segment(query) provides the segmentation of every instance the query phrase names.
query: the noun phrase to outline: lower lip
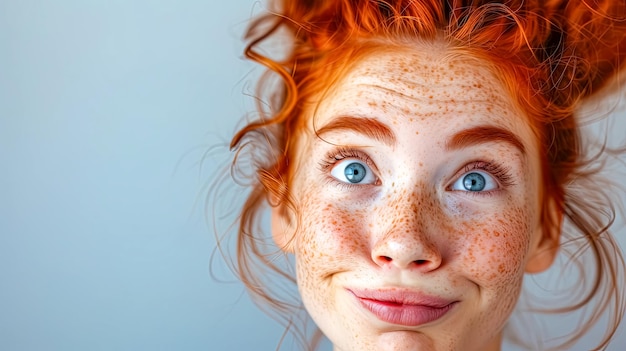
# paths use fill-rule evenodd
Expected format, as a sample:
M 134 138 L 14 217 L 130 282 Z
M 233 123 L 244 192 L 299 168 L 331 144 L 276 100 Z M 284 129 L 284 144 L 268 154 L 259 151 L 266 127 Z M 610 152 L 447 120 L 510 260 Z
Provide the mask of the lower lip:
M 443 317 L 457 302 L 452 303 L 443 307 L 436 307 L 421 305 L 413 305 L 399 304 L 390 302 L 367 299 L 357 297 L 357 299 L 364 308 L 373 314 L 379 319 L 385 322 L 400 325 L 414 327 L 435 321 Z

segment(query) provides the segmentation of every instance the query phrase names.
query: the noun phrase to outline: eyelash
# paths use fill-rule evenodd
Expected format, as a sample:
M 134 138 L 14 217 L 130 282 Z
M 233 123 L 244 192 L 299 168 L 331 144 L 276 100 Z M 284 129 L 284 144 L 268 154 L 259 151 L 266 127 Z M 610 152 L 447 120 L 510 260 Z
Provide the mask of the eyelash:
M 319 163 L 320 169 L 327 177 L 328 181 L 338 186 L 348 188 L 363 187 L 363 184 L 354 184 L 342 182 L 330 176 L 330 170 L 340 161 L 350 158 L 356 159 L 364 163 L 373 170 L 375 168 L 373 160 L 365 153 L 359 150 L 342 147 L 340 148 L 334 149 L 327 153 L 325 158 Z M 378 177 L 376 183 L 379 184 Z
M 510 169 L 495 162 L 481 161 L 476 161 L 468 163 L 461 171 L 457 172 L 457 176 L 454 177 L 455 181 L 460 177 L 475 170 L 483 171 L 494 177 L 497 182 L 501 187 L 501 188 L 490 191 L 471 192 L 467 191 L 473 195 L 487 195 L 495 191 L 502 190 L 502 188 L 507 188 L 516 184 L 511 174 Z
M 360 184 L 351 184 L 339 181 L 333 177 L 329 175 L 330 171 L 338 162 L 348 158 L 353 158 L 363 162 L 373 169 L 374 162 L 367 154 L 359 150 L 344 147 L 335 149 L 327 153 L 325 158 L 319 163 L 320 169 L 324 174 L 328 175 L 328 181 L 340 186 L 350 188 L 364 186 Z M 459 175 L 454 177 L 455 180 L 464 175 L 472 171 L 477 170 L 484 171 L 493 176 L 502 188 L 506 188 L 515 185 L 515 183 L 509 169 L 497 163 L 489 161 L 475 161 L 469 163 L 463 167 L 462 171 L 456 173 Z M 495 191 L 466 192 L 476 196 L 486 195 Z M 377 184 L 380 182 L 377 179 Z

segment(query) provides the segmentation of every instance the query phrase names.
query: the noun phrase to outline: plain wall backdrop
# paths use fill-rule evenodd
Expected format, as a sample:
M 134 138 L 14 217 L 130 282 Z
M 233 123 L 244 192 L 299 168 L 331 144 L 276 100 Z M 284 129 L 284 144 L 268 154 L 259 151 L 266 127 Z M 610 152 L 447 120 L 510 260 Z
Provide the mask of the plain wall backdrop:
M 283 330 L 253 306 L 240 283 L 235 283 L 223 264 L 215 264 L 216 275 L 232 282 L 220 283 L 210 276 L 209 269 L 215 238 L 203 215 L 203 198 L 213 161 L 209 156 L 201 167 L 202 155 L 210 146 L 229 139 L 241 117 L 250 110 L 250 99 L 244 96 L 253 65 L 241 59 L 243 46 L 240 39 L 247 19 L 262 6 L 253 1 L 94 0 L 24 1 L 0 0 L 0 350 L 274 350 Z M 623 327 L 619 337 L 609 350 L 623 350 L 626 345 Z M 615 129 L 624 133 L 626 115 L 621 115 Z M 624 247 L 625 231 L 619 233 Z

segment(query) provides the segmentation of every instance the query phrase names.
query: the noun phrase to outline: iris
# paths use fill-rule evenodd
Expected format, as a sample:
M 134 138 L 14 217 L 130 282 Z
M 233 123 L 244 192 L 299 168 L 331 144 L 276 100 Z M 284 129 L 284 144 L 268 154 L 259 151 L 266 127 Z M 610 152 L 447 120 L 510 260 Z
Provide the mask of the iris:
M 481 175 L 481 174 L 473 172 L 466 175 L 463 179 L 463 185 L 466 190 L 471 191 L 481 191 L 485 188 L 486 182 L 485 178 Z
M 347 165 L 345 169 L 344 168 L 344 173 L 348 181 L 352 183 L 358 183 L 362 181 L 365 177 L 366 175 L 366 170 L 364 166 L 362 164 L 354 162 Z

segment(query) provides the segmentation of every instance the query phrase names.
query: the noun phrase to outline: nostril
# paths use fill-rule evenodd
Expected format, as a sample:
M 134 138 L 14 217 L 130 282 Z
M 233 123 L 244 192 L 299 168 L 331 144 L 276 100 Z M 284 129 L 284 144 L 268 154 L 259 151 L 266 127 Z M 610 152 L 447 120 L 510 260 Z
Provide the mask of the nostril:
M 381 259 L 386 262 L 391 262 L 392 260 L 392 258 L 387 256 L 380 256 Z
M 427 261 L 427 260 L 415 260 L 414 263 L 418 265 L 422 265 L 428 262 Z

